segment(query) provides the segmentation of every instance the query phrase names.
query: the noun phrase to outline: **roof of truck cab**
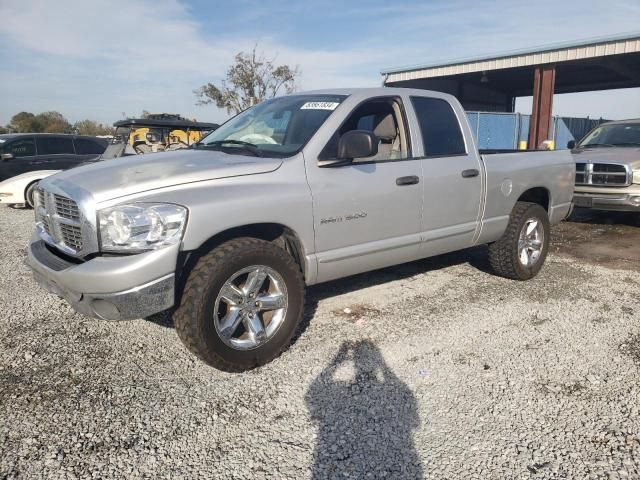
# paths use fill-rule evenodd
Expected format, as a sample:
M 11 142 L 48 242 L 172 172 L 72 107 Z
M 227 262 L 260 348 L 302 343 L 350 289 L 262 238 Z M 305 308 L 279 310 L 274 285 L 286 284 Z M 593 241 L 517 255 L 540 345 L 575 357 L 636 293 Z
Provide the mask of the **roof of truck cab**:
M 344 88 L 326 89 L 306 91 L 292 93 L 288 96 L 321 95 L 341 95 L 345 96 L 356 95 L 366 97 L 384 96 L 405 94 L 423 96 L 452 97 L 452 96 L 444 93 L 431 90 L 411 88 L 395 87 L 367 87 L 363 88 Z

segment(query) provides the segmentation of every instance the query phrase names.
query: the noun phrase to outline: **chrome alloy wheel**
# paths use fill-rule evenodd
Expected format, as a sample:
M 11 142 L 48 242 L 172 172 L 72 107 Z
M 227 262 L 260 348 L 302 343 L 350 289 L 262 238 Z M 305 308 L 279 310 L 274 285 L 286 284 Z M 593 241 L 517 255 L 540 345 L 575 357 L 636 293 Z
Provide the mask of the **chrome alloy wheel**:
M 286 317 L 288 302 L 286 285 L 281 275 L 270 267 L 261 265 L 254 265 L 243 269 L 235 273 L 225 282 L 216 299 L 214 309 L 214 324 L 217 332 L 224 343 L 232 348 L 240 350 L 248 350 L 256 348 L 268 341 L 277 331 Z
M 530 267 L 537 263 L 541 256 L 544 244 L 544 227 L 541 221 L 535 218 L 529 218 L 524 224 L 519 235 L 518 246 L 519 261 L 523 266 Z

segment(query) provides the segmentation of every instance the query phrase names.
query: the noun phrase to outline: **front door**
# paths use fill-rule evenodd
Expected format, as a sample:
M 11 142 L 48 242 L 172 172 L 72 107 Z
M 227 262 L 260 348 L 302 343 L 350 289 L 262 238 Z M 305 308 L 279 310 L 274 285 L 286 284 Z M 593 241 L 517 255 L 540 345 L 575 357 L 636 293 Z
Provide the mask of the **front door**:
M 328 143 L 318 159 L 307 159 L 307 175 L 312 194 L 318 273 L 318 282 L 409 261 L 417 258 L 419 247 L 423 190 L 421 185 L 422 173 L 420 160 L 412 160 L 402 99 L 395 97 L 382 97 L 364 102 L 353 109 Z M 336 167 L 320 167 L 317 161 L 335 158 L 338 138 L 346 132 L 355 129 L 374 131 L 379 140 L 378 155 Z

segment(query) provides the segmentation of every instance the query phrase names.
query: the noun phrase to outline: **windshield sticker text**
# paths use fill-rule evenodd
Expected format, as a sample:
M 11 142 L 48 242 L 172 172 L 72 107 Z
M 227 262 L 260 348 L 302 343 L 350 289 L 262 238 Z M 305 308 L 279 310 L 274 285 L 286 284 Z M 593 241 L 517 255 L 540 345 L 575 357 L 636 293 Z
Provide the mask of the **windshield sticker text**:
M 301 110 L 306 109 L 329 110 L 333 111 L 340 104 L 337 102 L 307 102 L 301 106 Z

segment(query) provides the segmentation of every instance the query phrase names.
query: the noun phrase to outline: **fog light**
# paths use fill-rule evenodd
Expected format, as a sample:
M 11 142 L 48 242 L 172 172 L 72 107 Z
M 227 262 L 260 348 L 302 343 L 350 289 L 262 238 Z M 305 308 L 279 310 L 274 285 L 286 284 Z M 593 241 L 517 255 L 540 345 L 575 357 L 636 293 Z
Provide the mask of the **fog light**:
M 101 299 L 95 299 L 92 303 L 93 309 L 97 316 L 105 320 L 119 320 L 121 317 L 120 313 L 117 307 L 111 303 L 105 300 Z
M 640 196 L 631 196 L 630 199 L 631 203 L 632 203 L 636 206 L 640 206 Z

